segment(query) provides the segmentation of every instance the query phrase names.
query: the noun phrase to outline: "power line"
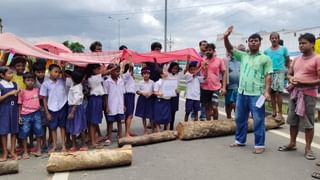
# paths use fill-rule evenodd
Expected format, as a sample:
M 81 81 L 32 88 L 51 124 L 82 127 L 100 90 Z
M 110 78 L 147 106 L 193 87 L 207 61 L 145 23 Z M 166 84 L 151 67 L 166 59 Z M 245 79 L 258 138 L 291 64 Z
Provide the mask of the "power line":
M 35 18 L 34 17 L 26 18 L 27 17 L 20 18 L 18 17 L 9 19 L 9 21 L 18 20 L 24 20 L 28 19 L 37 20 L 51 20 L 68 19 L 73 18 L 71 19 L 78 18 L 92 18 L 113 16 L 128 15 L 134 15 L 148 13 L 164 13 L 162 12 L 166 9 L 163 8 L 159 8 L 161 9 L 140 10 L 132 10 L 112 11 L 105 14 L 97 15 L 87 15 L 67 16 L 53 16 L 49 17 L 39 16 Z M 177 11 L 181 10 L 198 8 L 203 7 L 217 6 L 221 6 L 231 4 L 246 2 L 251 2 L 255 0 L 238 0 L 236 1 L 220 2 L 201 4 L 202 5 L 197 5 L 178 7 L 172 7 L 167 9 L 167 11 Z

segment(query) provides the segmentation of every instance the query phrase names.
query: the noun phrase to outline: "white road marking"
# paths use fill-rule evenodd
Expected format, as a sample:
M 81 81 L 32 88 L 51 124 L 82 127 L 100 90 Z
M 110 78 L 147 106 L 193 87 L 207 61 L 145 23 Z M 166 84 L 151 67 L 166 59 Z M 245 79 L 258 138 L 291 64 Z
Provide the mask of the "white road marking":
M 67 172 L 62 172 L 64 173 L 55 173 L 52 178 L 52 180 L 68 180 L 69 174 L 71 173 Z
M 278 135 L 282 137 L 284 137 L 288 139 L 290 139 L 290 135 L 288 131 L 288 133 L 286 133 L 276 130 L 268 130 L 268 132 Z M 305 145 L 306 144 L 304 139 L 297 137 L 296 141 Z M 314 148 L 320 149 L 320 144 L 314 143 L 313 141 L 312 146 Z M 226 116 L 226 113 L 220 110 L 219 109 L 219 114 L 224 115 L 222 116 Z M 186 100 L 184 98 L 180 98 L 180 100 L 185 102 Z M 285 115 L 282 116 L 285 118 L 287 118 L 287 116 Z

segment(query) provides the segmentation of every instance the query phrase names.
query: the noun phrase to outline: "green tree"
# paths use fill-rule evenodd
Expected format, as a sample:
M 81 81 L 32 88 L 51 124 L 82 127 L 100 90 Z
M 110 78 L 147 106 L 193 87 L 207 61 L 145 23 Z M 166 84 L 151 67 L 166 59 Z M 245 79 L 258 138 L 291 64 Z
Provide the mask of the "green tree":
M 77 42 L 71 42 L 67 40 L 62 43 L 67 47 L 74 53 L 79 53 L 84 52 L 85 48 L 81 43 Z

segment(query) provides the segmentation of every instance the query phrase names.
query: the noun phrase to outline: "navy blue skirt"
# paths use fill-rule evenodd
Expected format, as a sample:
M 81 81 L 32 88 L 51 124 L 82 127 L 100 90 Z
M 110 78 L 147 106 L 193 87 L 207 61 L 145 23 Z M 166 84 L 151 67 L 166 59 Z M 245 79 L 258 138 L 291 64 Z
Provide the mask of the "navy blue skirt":
M 155 98 L 152 96 L 148 98 L 144 96 L 140 95 L 138 99 L 135 114 L 135 116 L 143 118 L 147 118 L 151 119 L 153 118 L 153 114 L 154 102 Z
M 87 117 L 87 121 L 92 124 L 94 124 L 96 125 L 101 123 L 102 122 L 103 110 L 103 97 L 101 96 L 97 96 L 91 95 L 89 98 L 87 107 L 86 111 Z
M 124 96 L 124 101 L 126 110 L 125 115 L 128 116 L 133 115 L 134 111 L 135 103 L 135 93 L 125 93 Z
M 74 119 L 67 119 L 66 126 L 66 131 L 72 135 L 78 135 L 82 132 L 87 128 L 87 124 L 86 113 L 85 105 L 81 104 L 82 105 L 78 105 L 76 111 L 74 115 Z M 74 106 L 70 106 L 68 110 L 69 114 Z
M 171 111 L 173 112 L 178 111 L 179 107 L 179 97 L 180 97 L 178 93 L 177 96 L 173 97 L 170 99 L 171 105 Z
M 170 123 L 171 119 L 171 101 L 170 99 L 168 100 L 160 98 L 156 98 L 154 105 L 154 117 L 153 119 L 155 124 L 166 124 Z

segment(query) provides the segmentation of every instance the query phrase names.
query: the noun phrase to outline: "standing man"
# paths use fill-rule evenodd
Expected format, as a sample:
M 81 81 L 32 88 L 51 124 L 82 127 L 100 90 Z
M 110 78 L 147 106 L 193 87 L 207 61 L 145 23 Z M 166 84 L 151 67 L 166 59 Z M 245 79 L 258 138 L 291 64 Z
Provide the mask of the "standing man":
M 206 57 L 203 62 L 202 60 L 201 66 L 202 70 L 201 71 L 204 77 L 204 81 L 201 85 L 201 89 L 200 98 L 201 103 L 204 104 L 206 113 L 206 118 L 207 120 L 211 120 L 213 116 L 213 120 L 218 120 L 218 111 L 219 95 L 221 90 L 221 95 L 224 95 L 226 91 L 226 84 L 225 67 L 224 62 L 223 60 L 216 57 L 215 56 L 215 46 L 213 43 L 209 43 L 207 47 L 206 56 Z M 221 84 L 220 80 L 220 75 L 222 75 L 223 80 Z
M 283 120 L 282 111 L 282 104 L 283 102 L 281 93 L 283 92 L 284 88 L 286 66 L 288 65 L 290 59 L 289 58 L 288 52 L 287 48 L 281 45 L 280 44 L 280 35 L 276 32 L 272 32 L 270 35 L 271 47 L 270 47 L 264 51 L 264 54 L 270 57 L 272 61 L 272 67 L 273 71 L 272 75 L 271 94 L 272 113 L 272 117 L 277 121 L 279 122 Z M 278 107 L 278 114 L 277 111 L 277 105 Z
M 320 84 L 320 57 L 314 53 L 314 47 L 316 39 L 314 35 L 310 33 L 304 33 L 299 38 L 299 48 L 302 54 L 302 55 L 294 59 L 288 73 L 289 84 L 288 90 L 290 94 L 289 107 L 287 122 L 290 126 L 290 141 L 288 145 L 285 145 L 278 148 L 279 151 L 289 151 L 296 150 L 296 138 L 298 134 L 300 121 L 304 125 L 305 131 L 305 139 L 306 143 L 305 148 L 305 159 L 312 160 L 316 159 L 311 149 L 311 144 L 313 139 L 314 133 L 315 110 L 318 85 Z
M 264 105 L 257 107 L 256 104 L 259 98 L 264 96 L 265 99 L 270 99 L 270 88 L 271 82 L 272 64 L 271 59 L 267 56 L 258 52 L 261 45 L 261 36 L 258 34 L 253 34 L 248 38 L 248 42 L 249 52 L 242 52 L 236 49 L 234 49 L 229 40 L 229 36 L 233 30 L 233 26 L 230 26 L 224 34 L 224 43 L 226 48 L 228 52 L 232 52 L 234 56 L 240 63 L 240 79 L 238 93 L 238 97 L 236 107 L 236 124 L 235 143 L 231 144 L 230 147 L 237 147 L 246 145 L 246 141 L 248 125 L 247 124 L 249 112 L 251 112 L 253 116 L 253 124 L 254 128 L 255 144 L 253 153 L 260 154 L 264 152 L 265 148 L 265 126 L 264 122 L 265 116 L 265 109 Z

